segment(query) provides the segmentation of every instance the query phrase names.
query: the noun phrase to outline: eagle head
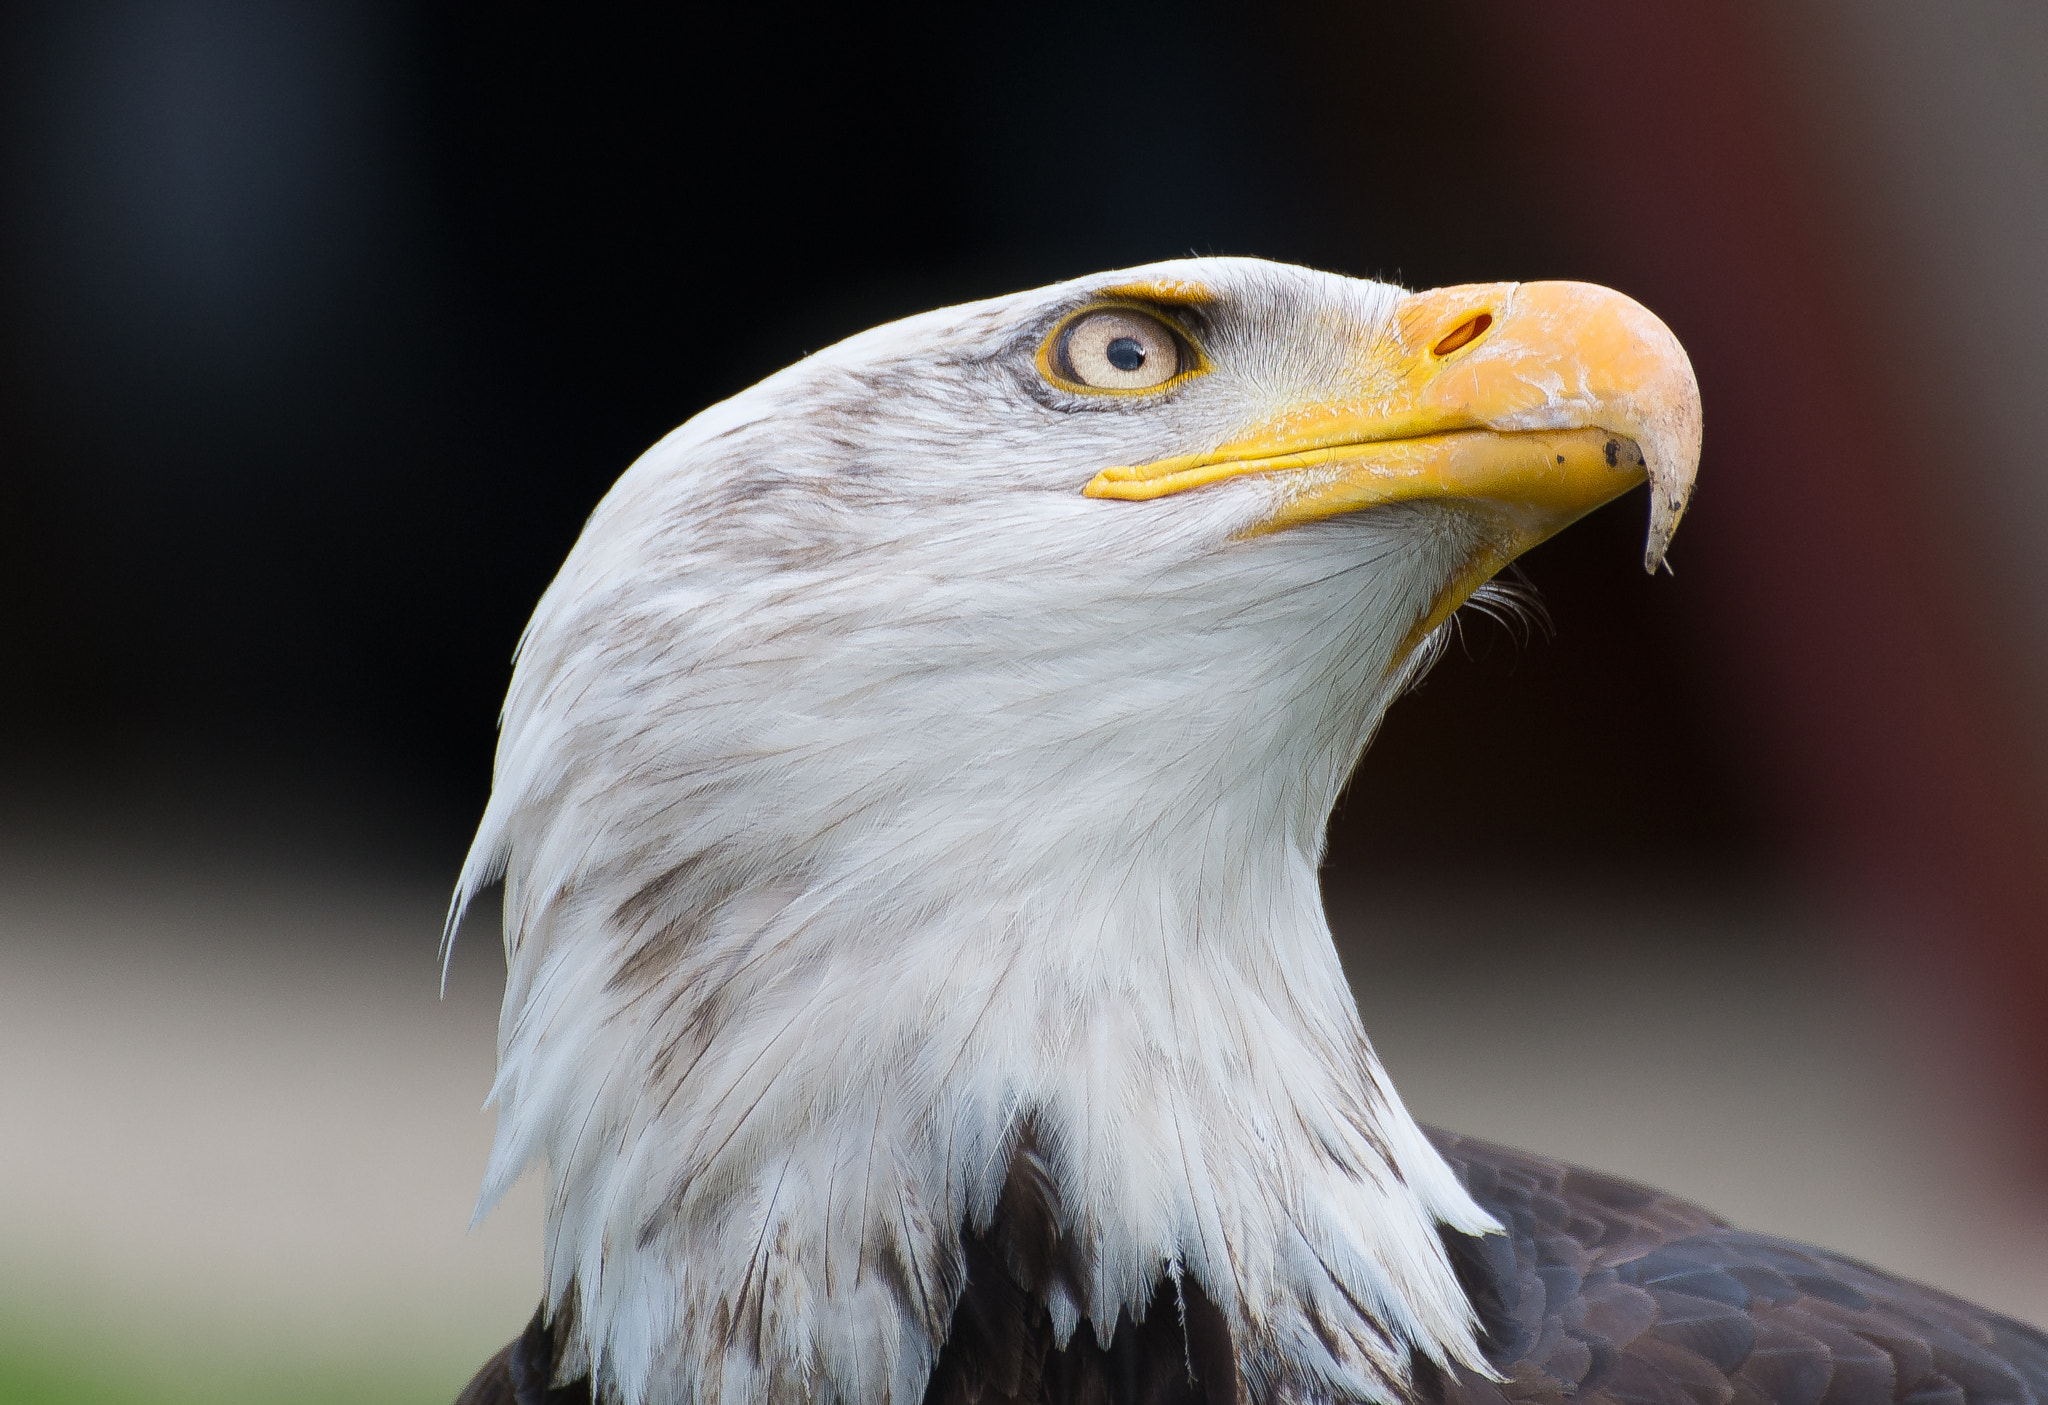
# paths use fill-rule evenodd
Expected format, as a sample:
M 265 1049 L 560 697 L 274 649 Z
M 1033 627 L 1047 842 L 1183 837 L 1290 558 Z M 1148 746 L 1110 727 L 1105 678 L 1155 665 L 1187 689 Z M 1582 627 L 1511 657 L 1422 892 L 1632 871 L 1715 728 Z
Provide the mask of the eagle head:
M 488 1201 L 532 1163 L 548 1168 L 546 1309 L 568 1345 L 562 1364 L 615 1402 L 918 1401 L 966 1297 L 996 1279 L 1060 1346 L 1199 1301 L 1214 1318 L 1251 1400 L 1396 1400 L 1416 1359 L 1486 1369 L 1440 1233 L 1491 1229 L 1407 1115 L 1365 1040 L 1323 917 L 1316 874 L 1329 810 L 1375 727 L 1458 605 L 1515 555 L 1647 478 L 1653 490 L 1647 564 L 1659 563 L 1692 486 L 1702 423 L 1691 367 L 1669 331 L 1627 297 L 1579 283 L 1491 284 L 1418 292 L 1251 259 L 1193 259 L 1102 275 L 906 319 L 823 350 L 687 422 L 634 464 L 598 507 L 526 630 L 505 708 L 492 792 L 457 903 L 503 875 L 507 965 Z

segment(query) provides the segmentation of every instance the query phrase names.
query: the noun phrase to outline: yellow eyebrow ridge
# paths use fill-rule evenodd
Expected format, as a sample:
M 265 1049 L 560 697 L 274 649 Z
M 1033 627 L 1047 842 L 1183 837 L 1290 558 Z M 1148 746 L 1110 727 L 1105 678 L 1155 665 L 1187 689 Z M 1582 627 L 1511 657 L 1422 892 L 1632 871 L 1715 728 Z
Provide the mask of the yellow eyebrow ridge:
M 1205 284 L 1187 280 L 1167 278 L 1123 284 L 1098 290 L 1098 296 L 1145 301 L 1168 305 L 1191 305 L 1213 300 L 1213 295 Z

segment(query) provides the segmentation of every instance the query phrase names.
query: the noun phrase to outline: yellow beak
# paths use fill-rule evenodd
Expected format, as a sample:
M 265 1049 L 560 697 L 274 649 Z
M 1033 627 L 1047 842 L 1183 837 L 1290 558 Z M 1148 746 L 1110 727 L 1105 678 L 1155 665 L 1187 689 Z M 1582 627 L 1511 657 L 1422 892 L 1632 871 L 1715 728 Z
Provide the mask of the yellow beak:
M 1251 531 L 1270 531 L 1393 502 L 1448 498 L 1472 504 L 1499 526 L 1491 545 L 1453 590 L 1450 609 L 1509 560 L 1647 478 L 1653 491 L 1645 567 L 1653 572 L 1662 561 L 1692 489 L 1702 440 L 1699 395 L 1690 363 L 1671 331 L 1639 304 L 1616 292 L 1586 283 L 1466 285 L 1408 295 L 1389 322 L 1362 340 L 1324 399 L 1285 406 L 1243 437 L 1210 452 L 1103 470 L 1083 491 L 1090 497 L 1146 500 L 1249 474 L 1272 475 L 1280 489 L 1273 512 Z

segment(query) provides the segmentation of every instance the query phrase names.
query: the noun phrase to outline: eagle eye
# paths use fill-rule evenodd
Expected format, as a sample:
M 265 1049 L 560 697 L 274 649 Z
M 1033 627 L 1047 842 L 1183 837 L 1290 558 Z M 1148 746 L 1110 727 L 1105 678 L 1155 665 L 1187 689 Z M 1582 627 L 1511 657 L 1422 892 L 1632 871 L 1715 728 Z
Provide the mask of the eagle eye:
M 1185 369 L 1182 341 L 1162 320 L 1129 308 L 1104 308 L 1084 313 L 1068 322 L 1054 337 L 1048 360 L 1059 377 L 1081 388 L 1126 391 L 1151 389 L 1168 382 Z

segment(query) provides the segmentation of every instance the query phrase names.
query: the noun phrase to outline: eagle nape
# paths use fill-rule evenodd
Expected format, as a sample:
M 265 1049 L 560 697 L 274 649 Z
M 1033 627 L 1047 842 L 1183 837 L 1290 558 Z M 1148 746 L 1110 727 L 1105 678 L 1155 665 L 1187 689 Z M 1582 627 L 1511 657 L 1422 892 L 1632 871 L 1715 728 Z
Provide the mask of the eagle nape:
M 1126 270 L 926 314 L 851 337 L 697 416 L 647 452 L 600 503 L 527 628 L 504 711 L 491 798 L 461 879 L 457 910 L 502 877 L 507 977 L 485 1207 L 531 1165 L 548 1177 L 545 1283 L 533 1323 L 468 1386 L 466 1404 L 844 1402 L 848 1405 L 1168 1405 L 1172 1402 L 1598 1402 L 1602 1405 L 1967 1405 L 2048 1396 L 2048 1339 L 2032 1329 L 1824 1251 L 1730 1228 L 1700 1208 L 1631 1183 L 1417 1125 L 1366 1040 L 1325 920 L 1316 873 L 1328 814 L 1370 737 L 1459 605 L 1521 552 L 1644 481 L 1651 487 L 1646 566 L 1661 564 L 1690 494 L 1701 445 L 1700 395 L 1683 349 L 1655 316 L 1616 292 L 1577 283 L 1483 284 L 1420 293 L 1258 260 L 1201 258 Z

